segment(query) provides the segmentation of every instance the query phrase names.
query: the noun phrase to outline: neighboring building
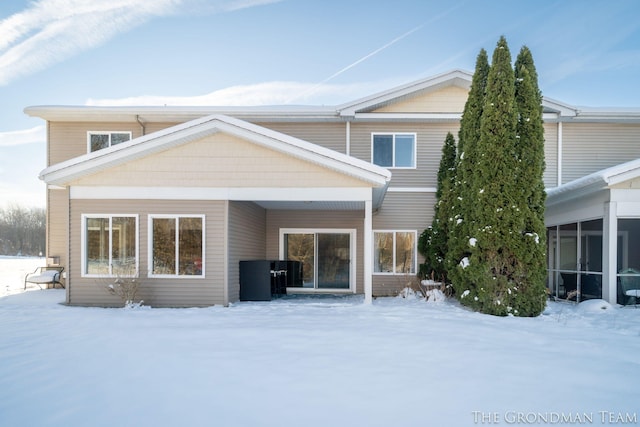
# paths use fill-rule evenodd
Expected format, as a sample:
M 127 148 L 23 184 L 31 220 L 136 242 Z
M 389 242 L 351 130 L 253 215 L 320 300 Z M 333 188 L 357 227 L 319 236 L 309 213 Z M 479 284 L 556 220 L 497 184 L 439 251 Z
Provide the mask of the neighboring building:
M 304 287 L 288 290 L 292 292 L 364 293 L 366 298 L 397 293 L 412 279 L 421 260 L 416 251 L 417 236 L 431 224 L 441 149 L 447 132 L 457 134 L 472 75 L 458 70 L 408 84 L 337 107 L 134 107 L 38 106 L 26 108 L 26 114 L 47 120 L 47 167 L 40 175 L 47 184 L 47 256 L 56 258 L 66 268 L 67 303 L 81 305 L 115 305 L 120 303 L 98 286 L 108 277 L 133 269 L 144 279 L 140 297 L 152 306 L 189 306 L 226 305 L 239 299 L 239 261 L 261 259 L 294 259 L 304 262 Z M 640 157 L 640 110 L 582 110 L 545 98 L 543 102 L 548 203 L 550 290 L 560 298 L 602 297 L 613 302 L 625 299 L 618 292 L 618 277 L 636 279 L 631 268 L 640 268 L 640 212 L 640 162 L 618 165 Z

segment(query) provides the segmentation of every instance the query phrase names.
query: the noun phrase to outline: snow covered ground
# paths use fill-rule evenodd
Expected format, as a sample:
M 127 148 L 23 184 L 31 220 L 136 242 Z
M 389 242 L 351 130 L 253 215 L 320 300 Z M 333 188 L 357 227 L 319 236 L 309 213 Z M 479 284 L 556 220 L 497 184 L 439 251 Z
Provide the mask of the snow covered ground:
M 361 297 L 286 298 L 268 303 L 237 303 L 228 308 L 172 309 L 112 309 L 69 307 L 59 304 L 64 298 L 64 290 L 21 291 L 23 272 L 31 271 L 44 260 L 0 258 L 0 341 L 0 426 L 324 426 L 358 426 L 369 427 L 580 424 L 589 425 L 640 425 L 640 309 L 612 307 L 599 301 L 576 305 L 552 303 L 541 317 L 530 319 L 493 317 L 470 312 L 451 301 L 432 303 L 414 298 L 381 298 L 366 306 Z

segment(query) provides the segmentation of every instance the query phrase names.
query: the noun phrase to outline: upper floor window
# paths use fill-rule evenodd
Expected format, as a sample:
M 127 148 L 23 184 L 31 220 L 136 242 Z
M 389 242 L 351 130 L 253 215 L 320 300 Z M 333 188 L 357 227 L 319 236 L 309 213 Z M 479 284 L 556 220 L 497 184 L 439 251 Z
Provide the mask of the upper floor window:
M 380 133 L 378 134 L 372 134 L 372 151 L 373 163 L 380 166 L 391 168 L 416 168 L 416 133 Z
M 89 152 L 92 152 L 115 145 L 128 141 L 132 138 L 132 133 L 127 131 L 122 132 L 118 131 L 119 132 L 88 132 L 88 148 Z

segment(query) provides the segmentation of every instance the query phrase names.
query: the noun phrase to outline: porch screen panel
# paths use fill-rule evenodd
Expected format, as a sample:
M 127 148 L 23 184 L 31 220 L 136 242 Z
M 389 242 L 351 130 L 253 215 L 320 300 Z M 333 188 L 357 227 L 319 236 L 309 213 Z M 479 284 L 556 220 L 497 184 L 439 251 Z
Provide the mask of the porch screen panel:
M 618 279 L 617 300 L 619 304 L 627 305 L 631 305 L 640 303 L 640 297 L 635 295 L 635 290 L 640 289 L 640 219 L 618 219 L 618 256 L 617 265 Z
M 581 243 L 580 246 L 580 258 L 579 256 L 581 274 L 580 275 L 580 301 L 591 299 L 598 299 L 602 298 L 602 278 L 603 236 L 603 219 L 580 222 Z

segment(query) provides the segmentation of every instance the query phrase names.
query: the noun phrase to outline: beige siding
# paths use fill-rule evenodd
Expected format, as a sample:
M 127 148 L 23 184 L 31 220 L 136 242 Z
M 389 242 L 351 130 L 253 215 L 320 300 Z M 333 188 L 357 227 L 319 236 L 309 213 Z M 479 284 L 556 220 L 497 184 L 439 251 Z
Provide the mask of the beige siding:
M 256 204 L 249 202 L 229 202 L 228 238 L 228 287 L 229 285 L 228 296 L 229 302 L 236 302 L 239 298 L 239 261 L 246 260 L 266 259 L 266 211 Z
M 623 182 L 619 184 L 611 186 L 611 188 L 618 189 L 635 189 L 640 188 L 640 178 L 636 178 L 628 181 Z
M 640 124 L 569 123 L 564 123 L 563 128 L 563 160 L 562 181 L 566 183 L 594 172 L 632 160 L 640 158 Z
M 179 123 L 170 122 L 164 123 L 154 122 L 150 122 L 152 123 L 145 123 L 145 135 L 151 134 L 151 133 L 166 129 L 170 127 L 178 125 Z
M 71 278 L 68 288 L 70 297 L 70 303 L 76 305 L 98 305 L 105 306 L 122 304 L 119 300 L 108 294 L 104 289 L 107 279 L 81 278 L 81 252 L 82 214 L 139 214 L 138 224 L 139 242 L 139 259 L 142 284 L 139 295 L 148 305 L 161 307 L 166 306 L 176 307 L 185 306 L 206 306 L 225 303 L 226 207 L 226 201 L 178 201 L 150 200 L 146 201 L 114 200 L 91 201 L 85 200 L 72 200 L 70 230 L 71 249 L 69 262 Z M 164 214 L 205 215 L 205 277 L 189 279 L 177 278 L 173 279 L 147 278 L 148 267 L 149 243 L 148 227 L 150 214 Z
M 302 211 L 267 210 L 267 259 L 279 259 L 279 253 L 280 241 L 279 234 L 281 228 L 326 229 L 356 229 L 356 290 L 359 294 L 364 292 L 363 279 L 363 241 L 364 211 L 314 211 L 316 210 Z
M 48 157 L 50 165 L 83 155 L 88 153 L 87 136 L 88 131 L 131 131 L 134 138 L 141 136 L 141 128 L 137 123 L 125 122 L 120 123 L 92 122 L 49 122 L 49 128 Z
M 449 86 L 433 92 L 418 94 L 417 95 L 374 110 L 374 111 L 380 113 L 462 113 L 468 96 L 468 90 L 455 86 Z
M 351 127 L 351 155 L 368 162 L 372 162 L 372 133 L 396 133 L 401 132 L 416 133 L 417 145 L 417 169 L 391 169 L 392 175 L 391 186 L 406 187 L 435 187 L 437 183 L 437 173 L 442 153 L 442 148 L 447 132 L 451 132 L 457 138 L 459 123 L 438 124 L 434 123 L 354 123 Z
M 271 129 L 333 150 L 345 154 L 346 152 L 346 123 L 330 123 L 326 122 L 314 123 L 310 122 L 300 123 L 284 123 L 280 122 L 268 123 L 264 123 L 260 122 L 255 124 Z
M 69 202 L 69 194 L 68 190 L 51 190 L 47 191 L 46 241 L 46 256 L 50 257 L 55 256 L 60 256 L 60 265 L 64 266 L 68 274 L 69 267 L 68 262 L 68 246 Z
M 226 134 L 220 133 L 173 148 L 160 153 L 126 163 L 81 179 L 74 185 L 99 186 L 110 185 L 114 186 L 134 184 L 138 186 L 237 187 L 344 187 L 368 186 L 366 183 L 325 168 L 243 140 Z

